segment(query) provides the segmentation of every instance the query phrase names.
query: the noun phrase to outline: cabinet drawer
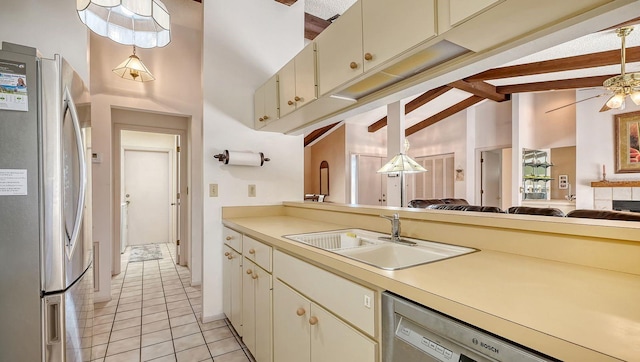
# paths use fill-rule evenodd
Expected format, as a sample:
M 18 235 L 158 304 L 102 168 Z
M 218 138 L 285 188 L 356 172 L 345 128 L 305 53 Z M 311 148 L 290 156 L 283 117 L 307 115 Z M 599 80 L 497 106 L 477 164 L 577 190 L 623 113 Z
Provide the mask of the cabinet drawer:
M 375 292 L 370 289 L 281 252 L 274 251 L 274 275 L 298 291 L 373 337 L 375 333 Z
M 243 237 L 243 245 L 244 255 L 247 259 L 251 260 L 264 269 L 269 272 L 273 271 L 272 270 L 272 249 L 271 247 L 245 235 Z
M 225 244 L 226 244 L 238 252 L 242 254 L 242 235 L 238 232 L 229 228 L 225 227 L 223 229 L 223 239 Z

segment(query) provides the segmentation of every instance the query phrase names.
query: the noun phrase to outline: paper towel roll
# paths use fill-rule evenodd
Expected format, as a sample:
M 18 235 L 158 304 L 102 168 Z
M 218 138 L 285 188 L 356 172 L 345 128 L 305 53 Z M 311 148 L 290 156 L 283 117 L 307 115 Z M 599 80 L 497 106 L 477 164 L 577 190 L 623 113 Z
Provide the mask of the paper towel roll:
M 225 150 L 225 155 L 226 157 L 225 164 L 231 165 L 250 166 L 262 166 L 266 160 L 263 153 L 246 152 L 232 151 Z

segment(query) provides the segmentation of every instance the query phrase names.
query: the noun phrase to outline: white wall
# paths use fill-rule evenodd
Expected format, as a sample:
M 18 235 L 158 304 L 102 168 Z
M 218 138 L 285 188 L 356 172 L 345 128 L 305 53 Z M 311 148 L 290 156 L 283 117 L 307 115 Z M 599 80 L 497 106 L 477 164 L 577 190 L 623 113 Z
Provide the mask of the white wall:
M 253 131 L 253 95 L 255 90 L 299 51 L 304 47 L 304 1 L 300 1 L 289 7 L 273 1 L 231 0 L 204 1 L 204 19 L 203 77 L 204 81 L 203 138 L 204 191 L 208 190 L 208 183 L 218 183 L 219 197 L 215 198 L 204 197 L 203 260 L 202 273 L 203 311 L 203 320 L 211 320 L 222 316 L 222 240 L 221 207 L 228 205 L 245 205 L 278 203 L 284 200 L 303 200 L 303 137 Z M 212 156 L 225 150 L 263 152 L 272 160 L 262 167 L 223 166 Z M 248 184 L 256 184 L 257 197 L 249 198 L 247 194 Z
M 37 48 L 45 58 L 53 58 L 54 54 L 61 54 L 80 75 L 88 88 L 89 78 L 88 45 L 88 29 L 80 20 L 75 9 L 76 1 L 51 1 L 31 0 L 11 1 L 7 0 L 1 2 L 0 17 L 0 41 L 6 41 Z
M 598 112 L 608 97 L 599 97 L 576 104 L 576 196 L 576 208 L 593 208 L 594 190 L 589 186 L 592 181 L 602 180 L 602 166 L 605 165 L 607 180 L 623 180 L 638 179 L 638 174 L 615 174 L 615 141 L 614 116 L 618 114 L 639 111 L 640 108 L 627 98 L 625 110 L 612 110 L 605 112 Z M 604 92 L 600 89 L 577 91 L 576 96 L 579 100 L 598 95 Z

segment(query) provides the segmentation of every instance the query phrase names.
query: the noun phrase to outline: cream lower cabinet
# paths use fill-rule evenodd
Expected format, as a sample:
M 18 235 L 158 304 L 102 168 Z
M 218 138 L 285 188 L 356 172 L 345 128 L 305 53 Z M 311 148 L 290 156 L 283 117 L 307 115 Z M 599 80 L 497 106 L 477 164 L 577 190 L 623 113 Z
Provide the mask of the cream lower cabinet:
M 319 362 L 334 362 L 339 361 L 362 362 L 376 362 L 377 348 L 376 343 L 329 312 L 301 295 L 283 283 L 279 280 L 274 281 L 274 360 L 280 362 L 302 362 L 306 361 Z
M 243 266 L 243 341 L 249 350 L 258 362 L 269 362 L 273 361 L 272 352 L 272 278 L 270 274 L 250 260 L 245 258 Z
M 228 245 L 224 245 L 223 272 L 223 311 L 239 335 L 242 336 L 242 275 L 242 255 Z

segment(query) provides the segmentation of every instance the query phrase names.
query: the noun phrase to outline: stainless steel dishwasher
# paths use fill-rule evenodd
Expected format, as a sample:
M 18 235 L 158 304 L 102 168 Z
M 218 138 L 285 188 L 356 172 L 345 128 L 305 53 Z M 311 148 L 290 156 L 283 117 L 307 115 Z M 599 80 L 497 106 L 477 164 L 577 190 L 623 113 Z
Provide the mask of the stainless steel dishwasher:
M 481 362 L 510 361 L 526 362 L 557 361 L 495 336 L 465 324 L 413 302 L 388 292 L 384 292 L 382 296 L 382 362 L 446 361 L 451 362 Z

